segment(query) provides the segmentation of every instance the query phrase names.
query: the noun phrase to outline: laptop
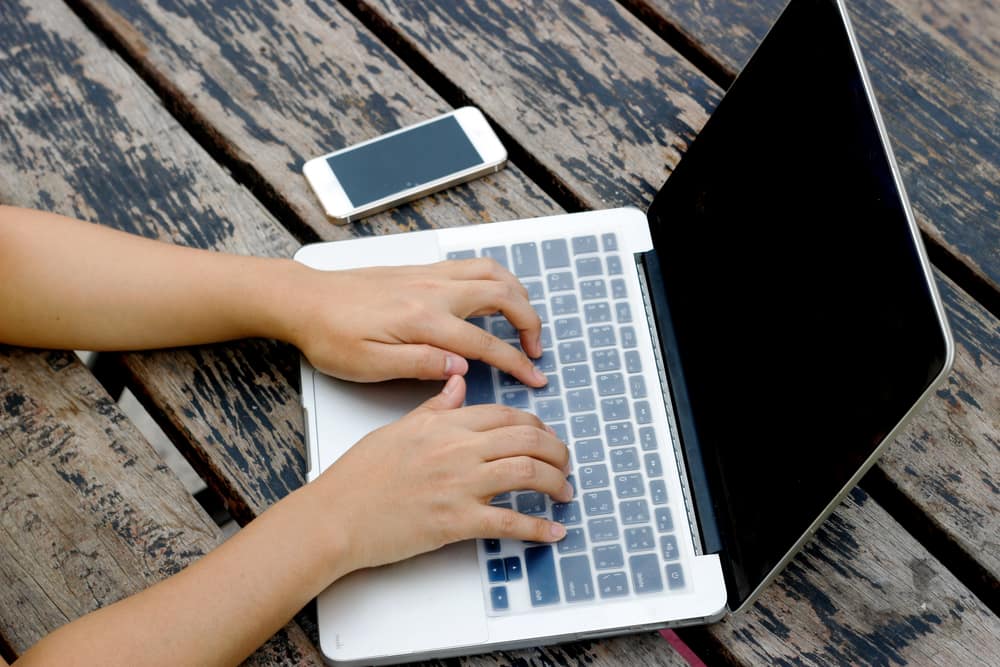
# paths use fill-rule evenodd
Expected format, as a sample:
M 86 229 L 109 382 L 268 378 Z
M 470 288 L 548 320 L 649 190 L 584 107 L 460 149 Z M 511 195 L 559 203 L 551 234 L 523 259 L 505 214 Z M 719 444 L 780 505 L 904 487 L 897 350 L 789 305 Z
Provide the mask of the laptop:
M 948 372 L 954 345 L 847 16 L 840 0 L 792 0 L 645 212 L 625 208 L 309 245 L 295 259 L 322 270 L 437 262 L 449 258 L 492 256 L 518 276 L 543 320 L 544 356 L 537 362 L 551 381 L 535 390 L 479 362 L 469 364 L 467 401 L 504 403 L 534 412 L 555 429 L 570 449 L 575 499 L 564 504 L 530 491 L 500 495 L 490 502 L 564 522 L 568 536 L 553 545 L 490 539 L 455 544 L 393 565 L 352 573 L 318 596 L 319 641 L 327 661 L 349 664 L 378 664 L 475 653 L 712 621 L 745 608 L 792 558 Z M 355 385 L 322 375 L 302 361 L 302 383 L 311 481 L 365 434 L 407 412 L 440 389 L 440 383 L 400 382 Z M 501 338 L 515 343 L 518 333 L 498 315 L 475 322 Z

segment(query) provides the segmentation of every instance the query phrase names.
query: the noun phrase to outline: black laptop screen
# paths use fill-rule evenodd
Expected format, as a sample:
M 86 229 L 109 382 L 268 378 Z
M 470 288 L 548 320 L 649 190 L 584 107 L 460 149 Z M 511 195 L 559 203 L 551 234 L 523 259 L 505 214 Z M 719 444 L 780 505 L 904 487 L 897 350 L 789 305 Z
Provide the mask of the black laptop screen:
M 668 312 L 658 309 L 676 344 L 667 354 L 685 377 L 679 398 L 683 438 L 700 443 L 725 557 L 735 565 L 727 574 L 731 607 L 740 604 L 762 581 L 861 466 L 945 366 L 947 346 L 919 256 L 837 4 L 831 0 L 794 0 L 733 86 L 654 201 L 649 214 Z

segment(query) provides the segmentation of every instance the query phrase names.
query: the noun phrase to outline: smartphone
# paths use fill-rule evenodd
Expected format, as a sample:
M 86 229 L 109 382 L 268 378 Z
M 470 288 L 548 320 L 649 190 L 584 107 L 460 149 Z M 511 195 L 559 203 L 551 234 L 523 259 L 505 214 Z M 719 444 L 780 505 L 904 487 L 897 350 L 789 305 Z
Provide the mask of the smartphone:
M 305 162 L 303 173 L 330 218 L 342 225 L 417 198 L 498 170 L 506 164 L 507 152 L 481 112 L 475 107 L 463 107 L 451 112 Z

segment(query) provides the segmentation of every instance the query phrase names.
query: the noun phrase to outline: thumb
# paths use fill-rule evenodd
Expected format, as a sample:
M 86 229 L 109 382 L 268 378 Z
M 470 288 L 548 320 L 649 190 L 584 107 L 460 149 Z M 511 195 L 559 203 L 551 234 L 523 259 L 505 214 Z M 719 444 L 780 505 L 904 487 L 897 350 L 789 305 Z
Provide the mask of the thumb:
M 459 375 L 452 375 L 445 384 L 440 392 L 423 403 L 421 407 L 433 410 L 448 410 L 460 407 L 464 401 L 466 390 L 466 386 L 464 378 Z

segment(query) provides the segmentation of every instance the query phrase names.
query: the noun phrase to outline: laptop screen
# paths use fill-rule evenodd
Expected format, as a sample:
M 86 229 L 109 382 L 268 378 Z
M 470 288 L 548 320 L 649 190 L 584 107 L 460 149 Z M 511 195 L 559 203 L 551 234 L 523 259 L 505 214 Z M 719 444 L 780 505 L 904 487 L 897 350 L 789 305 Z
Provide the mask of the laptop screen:
M 675 395 L 683 441 L 699 443 L 719 530 L 732 608 L 738 607 L 771 572 L 945 367 L 947 344 L 916 244 L 837 3 L 832 0 L 793 0 L 654 200 L 648 213 L 669 314 L 656 310 L 675 345 L 665 353 L 685 378 Z

